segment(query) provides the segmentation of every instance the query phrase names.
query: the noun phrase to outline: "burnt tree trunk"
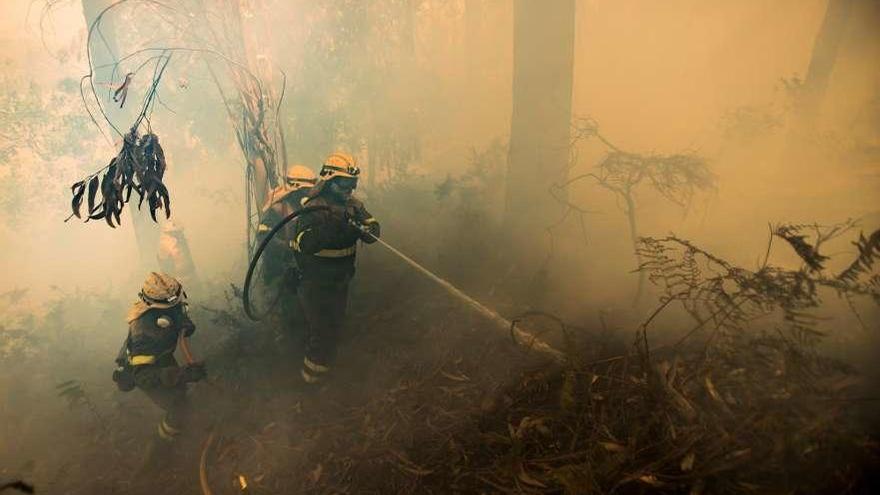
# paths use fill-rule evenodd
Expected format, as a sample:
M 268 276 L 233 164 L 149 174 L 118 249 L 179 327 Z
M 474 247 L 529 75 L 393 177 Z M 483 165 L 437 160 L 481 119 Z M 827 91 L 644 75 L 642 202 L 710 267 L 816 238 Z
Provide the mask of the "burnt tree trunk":
M 573 65 L 575 0 L 556 0 L 552 2 L 537 2 L 530 0 L 515 0 L 514 7 L 513 98 L 504 223 L 508 232 L 515 238 L 529 238 L 533 250 L 535 235 L 541 239 L 553 216 L 562 212 L 562 208 L 548 193 L 551 184 L 561 181 L 567 174 L 569 166 L 569 150 Z

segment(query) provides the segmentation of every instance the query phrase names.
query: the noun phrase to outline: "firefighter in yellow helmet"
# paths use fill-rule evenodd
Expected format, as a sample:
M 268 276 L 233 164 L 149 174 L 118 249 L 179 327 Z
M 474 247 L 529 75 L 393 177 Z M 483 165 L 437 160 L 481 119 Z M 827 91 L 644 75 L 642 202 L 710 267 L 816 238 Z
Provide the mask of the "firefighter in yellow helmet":
M 298 295 L 307 323 L 305 354 L 301 375 L 307 383 L 319 383 L 329 370 L 336 353 L 337 339 L 346 314 L 349 282 L 355 273 L 356 241 L 373 243 L 380 234 L 379 223 L 351 193 L 356 189 L 360 172 L 352 156 L 339 151 L 328 156 L 321 169 L 318 184 L 309 192 L 302 206 L 324 206 L 330 209 L 307 213 L 294 222 L 295 237 L 291 245 L 302 273 Z
M 261 222 L 258 228 L 258 241 L 265 235 L 280 221 L 299 207 L 311 188 L 317 183 L 317 177 L 313 171 L 304 165 L 297 164 L 290 167 L 285 176 L 285 183 L 272 190 L 262 208 Z M 289 232 L 280 232 L 272 239 L 277 245 L 288 245 L 292 238 Z
M 268 284 L 279 283 L 282 293 L 278 300 L 278 311 L 273 314 L 276 323 L 289 331 L 298 325 L 296 293 L 300 275 L 290 248 L 290 243 L 293 239 L 292 228 L 289 224 L 283 230 L 275 235 L 263 255 L 263 281 Z M 311 169 L 303 165 L 298 164 L 289 167 L 285 175 L 285 182 L 272 191 L 262 209 L 261 221 L 257 234 L 257 243 L 261 242 L 264 236 L 285 217 L 300 207 L 302 201 L 317 181 L 317 176 Z
M 128 335 L 116 359 L 117 368 L 112 377 L 121 391 L 128 391 L 139 387 L 151 401 L 164 411 L 164 416 L 157 426 L 156 436 L 148 447 L 143 469 L 155 467 L 167 459 L 167 454 L 175 439 L 185 429 L 189 410 L 186 397 L 186 383 L 199 381 L 205 377 L 205 369 L 203 363 L 194 362 L 179 366 L 173 354 L 179 343 L 195 331 L 195 326 L 187 314 L 186 294 L 178 281 L 167 274 L 152 272 L 146 279 L 136 301 L 127 313 Z

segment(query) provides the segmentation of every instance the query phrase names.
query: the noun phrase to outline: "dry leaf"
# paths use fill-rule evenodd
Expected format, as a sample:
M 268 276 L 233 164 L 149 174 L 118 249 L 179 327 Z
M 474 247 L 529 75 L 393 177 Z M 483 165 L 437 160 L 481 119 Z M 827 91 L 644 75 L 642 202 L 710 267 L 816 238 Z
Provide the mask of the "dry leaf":
M 318 483 L 322 475 L 323 470 L 323 466 L 319 463 L 309 474 L 309 479 L 314 483 Z
M 511 438 L 514 439 L 518 438 L 518 432 L 512 424 L 508 423 L 508 431 Z
M 440 373 L 443 376 L 451 380 L 459 382 L 466 382 L 470 381 L 469 377 L 463 374 L 454 375 L 441 370 Z
M 682 472 L 687 472 L 692 471 L 695 459 L 695 455 L 692 451 L 683 458 L 680 464 L 680 468 Z
M 707 390 L 710 395 L 714 400 L 718 402 L 722 402 L 722 400 L 710 377 L 707 375 L 704 379 L 704 383 Z
M 611 442 L 599 442 L 605 449 L 611 452 L 626 452 L 626 446 L 617 443 Z
M 433 473 L 433 470 L 427 469 L 417 465 L 410 460 L 403 454 L 391 449 L 390 453 L 398 459 L 400 463 L 395 465 L 399 468 L 405 471 L 418 476 L 424 476 Z
M 655 475 L 643 475 L 638 478 L 638 480 L 649 485 L 657 487 L 664 485 Z
M 535 487 L 546 488 L 547 486 L 538 480 L 531 477 L 525 470 L 526 469 L 521 469 L 517 477 L 522 483 Z

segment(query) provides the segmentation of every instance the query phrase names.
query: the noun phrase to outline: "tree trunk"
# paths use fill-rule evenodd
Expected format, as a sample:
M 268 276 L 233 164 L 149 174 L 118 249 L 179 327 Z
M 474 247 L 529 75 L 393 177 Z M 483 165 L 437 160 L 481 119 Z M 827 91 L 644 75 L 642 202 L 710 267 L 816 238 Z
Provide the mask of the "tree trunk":
M 626 205 L 626 214 L 630 231 L 633 252 L 637 262 L 638 278 L 636 294 L 633 301 L 633 307 L 638 308 L 641 302 L 644 291 L 646 276 L 646 272 L 641 269 L 643 261 L 638 249 L 639 245 L 639 237 L 635 212 L 636 208 L 632 192 L 628 187 L 623 195 Z
M 118 57 L 118 48 L 112 22 L 113 18 L 113 13 L 103 16 L 99 29 L 93 31 L 90 49 L 93 68 L 97 67 L 94 71 L 93 77 L 95 86 L 98 91 L 98 95 L 104 105 L 111 107 L 107 109 L 108 113 L 117 107 L 107 104 L 113 101 L 105 97 L 111 92 L 106 85 L 111 83 L 112 67 L 101 67 L 112 62 Z M 100 14 L 108 7 L 114 3 L 112 0 L 82 0 L 82 8 L 87 31 L 91 28 Z
M 565 178 L 569 165 L 569 150 L 573 64 L 575 0 L 555 0 L 551 2 L 538 2 L 531 0 L 516 0 L 514 4 L 514 34 L 513 101 L 504 221 L 507 231 L 516 239 L 528 238 L 534 246 L 535 236 L 542 236 L 553 215 L 562 213 L 562 206 L 555 202 L 548 191 L 551 185 Z
M 807 73 L 805 77 L 803 91 L 801 97 L 800 109 L 805 119 L 811 120 L 819 109 L 833 71 L 840 45 L 853 8 L 854 0 L 829 0 L 823 21 L 815 40 Z

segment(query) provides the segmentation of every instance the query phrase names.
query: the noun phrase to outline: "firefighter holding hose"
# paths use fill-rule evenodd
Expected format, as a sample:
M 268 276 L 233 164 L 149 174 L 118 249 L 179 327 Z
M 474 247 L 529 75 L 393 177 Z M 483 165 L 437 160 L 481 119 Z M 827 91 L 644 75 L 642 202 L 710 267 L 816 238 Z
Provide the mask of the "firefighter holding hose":
M 358 240 L 368 243 L 375 242 L 379 235 L 379 223 L 352 194 L 357 186 L 360 172 L 352 156 L 341 151 L 329 155 L 323 163 L 316 186 L 311 189 L 303 202 L 303 207 L 324 207 L 319 210 L 305 213 L 294 221 L 294 236 L 291 246 L 302 274 L 298 295 L 307 323 L 305 353 L 301 375 L 305 382 L 311 384 L 320 383 L 329 371 L 336 354 L 337 340 L 346 315 L 349 284 L 355 272 L 355 258 Z

